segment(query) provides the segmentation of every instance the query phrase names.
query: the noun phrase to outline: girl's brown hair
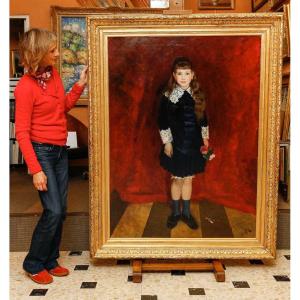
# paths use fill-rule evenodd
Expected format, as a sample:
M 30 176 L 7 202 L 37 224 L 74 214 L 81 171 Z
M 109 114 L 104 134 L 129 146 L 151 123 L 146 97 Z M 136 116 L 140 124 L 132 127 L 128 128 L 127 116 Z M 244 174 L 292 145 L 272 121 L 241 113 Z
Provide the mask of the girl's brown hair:
M 174 78 L 173 74 L 174 72 L 175 74 L 178 69 L 189 69 L 193 71 L 194 75 L 192 80 L 190 84 L 190 87 L 192 91 L 192 95 L 195 101 L 195 112 L 198 122 L 202 117 L 203 119 L 206 103 L 204 93 L 201 91 L 200 86 L 193 68 L 191 61 L 186 57 L 178 57 L 174 60 L 172 68 L 172 74 L 168 82 L 167 91 L 169 93 L 171 93 L 174 88 L 175 88 L 177 84 Z
M 19 44 L 20 50 L 20 56 L 22 64 L 27 71 L 31 75 L 35 75 L 43 58 L 47 53 L 52 45 L 56 43 L 57 41 L 56 35 L 52 32 L 42 29 L 34 28 L 26 32 L 25 32 Z

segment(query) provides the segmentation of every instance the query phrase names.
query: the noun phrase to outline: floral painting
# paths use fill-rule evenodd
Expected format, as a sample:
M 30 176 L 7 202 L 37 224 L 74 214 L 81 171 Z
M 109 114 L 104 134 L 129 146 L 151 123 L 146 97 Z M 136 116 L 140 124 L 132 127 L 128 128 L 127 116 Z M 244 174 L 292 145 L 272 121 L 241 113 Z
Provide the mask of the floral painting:
M 64 87 L 66 92 L 69 92 L 75 82 L 78 81 L 82 69 L 87 63 L 87 42 L 86 21 L 86 17 L 61 17 L 61 38 L 60 42 L 61 48 L 61 74 L 63 81 Z M 87 98 L 88 94 L 88 91 L 86 87 L 82 95 L 83 98 Z
M 199 9 L 234 9 L 234 0 L 199 0 Z

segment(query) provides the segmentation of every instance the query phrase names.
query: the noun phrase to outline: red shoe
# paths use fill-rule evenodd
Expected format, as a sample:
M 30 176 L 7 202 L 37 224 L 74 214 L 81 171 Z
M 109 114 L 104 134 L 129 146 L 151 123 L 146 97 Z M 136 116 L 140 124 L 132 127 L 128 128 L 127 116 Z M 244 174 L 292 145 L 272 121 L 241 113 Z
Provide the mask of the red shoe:
M 48 284 L 54 281 L 52 277 L 45 268 L 44 270 L 43 270 L 36 274 L 27 273 L 30 278 L 35 282 L 39 284 Z
M 49 271 L 50 274 L 54 276 L 62 277 L 63 276 L 67 276 L 69 274 L 69 270 L 65 268 L 58 265 L 58 266 L 50 270 Z

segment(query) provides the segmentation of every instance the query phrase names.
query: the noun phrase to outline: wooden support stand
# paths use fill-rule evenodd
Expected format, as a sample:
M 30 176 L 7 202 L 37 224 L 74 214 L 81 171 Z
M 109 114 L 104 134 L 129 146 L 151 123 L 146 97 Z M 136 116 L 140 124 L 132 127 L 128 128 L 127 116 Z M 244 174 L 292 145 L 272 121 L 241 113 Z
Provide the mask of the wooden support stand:
M 188 261 L 184 261 L 156 260 L 149 260 L 134 259 L 132 262 L 132 277 L 134 283 L 142 283 L 142 272 L 161 271 L 183 270 L 186 271 L 213 271 L 217 282 L 225 282 L 225 272 L 223 266 L 219 260 L 212 260 L 212 262 L 202 262 Z

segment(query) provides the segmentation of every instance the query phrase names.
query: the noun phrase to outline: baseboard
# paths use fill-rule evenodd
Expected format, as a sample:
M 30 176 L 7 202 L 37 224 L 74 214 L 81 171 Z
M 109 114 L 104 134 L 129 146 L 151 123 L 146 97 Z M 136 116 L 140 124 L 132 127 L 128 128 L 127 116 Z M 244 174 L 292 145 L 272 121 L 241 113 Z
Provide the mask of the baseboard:
M 84 213 L 77 213 L 68 215 L 65 221 L 64 226 L 62 240 L 60 249 L 64 251 L 85 251 L 89 250 L 89 218 L 88 214 Z M 34 214 L 28 215 L 17 215 L 15 214 L 10 216 L 10 251 L 16 252 L 21 251 L 28 251 L 30 244 L 33 231 L 41 215 Z

